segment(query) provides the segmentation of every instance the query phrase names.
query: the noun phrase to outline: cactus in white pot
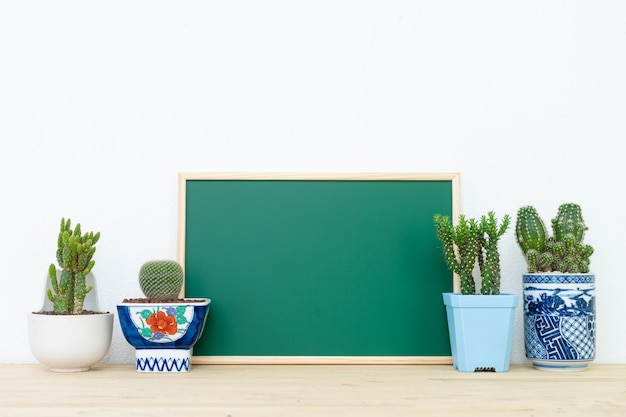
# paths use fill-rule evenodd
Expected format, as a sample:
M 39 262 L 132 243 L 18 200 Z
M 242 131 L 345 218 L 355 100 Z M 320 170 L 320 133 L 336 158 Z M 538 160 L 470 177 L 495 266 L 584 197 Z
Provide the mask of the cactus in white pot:
M 85 371 L 104 358 L 110 346 L 113 328 L 113 313 L 100 311 L 97 298 L 95 277 L 92 271 L 95 264 L 93 258 L 101 233 L 88 232 L 83 234 L 79 223 L 72 229 L 70 219 L 62 218 L 57 241 L 56 255 L 59 271 L 54 263 L 49 266 L 43 305 L 41 309 L 28 315 L 28 334 L 32 353 L 40 362 L 54 371 L 68 372 L 73 371 Z
M 56 259 L 63 271 L 57 280 L 57 270 L 54 264 L 49 265 L 49 272 L 52 288 L 47 291 L 48 299 L 53 303 L 55 314 L 82 314 L 84 301 L 87 294 L 94 288 L 86 284 L 86 278 L 96 263 L 92 258 L 96 250 L 96 244 L 100 237 L 100 232 L 81 233 L 81 227 L 78 223 L 72 231 L 71 220 L 62 218 L 57 243 Z

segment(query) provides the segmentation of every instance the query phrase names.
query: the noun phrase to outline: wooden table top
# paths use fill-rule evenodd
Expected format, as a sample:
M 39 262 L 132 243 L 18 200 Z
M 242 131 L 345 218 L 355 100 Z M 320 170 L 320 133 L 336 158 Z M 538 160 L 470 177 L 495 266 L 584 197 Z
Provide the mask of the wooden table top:
M 390 416 L 542 416 L 626 416 L 626 365 L 591 365 L 587 370 L 576 372 L 554 372 L 537 370 L 528 365 L 513 365 L 507 373 L 460 373 L 450 365 L 194 365 L 188 374 L 147 374 L 135 372 L 134 365 L 101 365 L 80 373 L 54 373 L 40 365 L 0 365 L 0 416 L 20 417 L 25 416 L 161 416 L 170 411 L 176 416 L 231 417 L 264 416 L 280 417 L 333 416 Z

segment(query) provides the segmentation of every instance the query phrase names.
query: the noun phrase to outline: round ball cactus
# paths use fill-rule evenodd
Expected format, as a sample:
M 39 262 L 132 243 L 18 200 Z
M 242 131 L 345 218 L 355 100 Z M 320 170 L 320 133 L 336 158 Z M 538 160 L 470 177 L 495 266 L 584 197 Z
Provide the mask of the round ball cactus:
M 178 298 L 182 288 L 183 280 L 183 272 L 182 268 L 176 261 L 168 260 L 156 260 L 150 261 L 143 264 L 139 272 L 139 283 L 142 291 L 147 298 L 161 299 L 161 300 Z

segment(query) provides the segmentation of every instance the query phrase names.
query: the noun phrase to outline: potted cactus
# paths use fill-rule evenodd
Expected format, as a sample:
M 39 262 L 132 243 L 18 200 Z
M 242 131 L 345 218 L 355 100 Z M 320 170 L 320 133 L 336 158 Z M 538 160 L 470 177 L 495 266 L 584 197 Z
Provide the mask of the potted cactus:
M 559 206 L 556 216 L 551 221 L 552 235 L 550 235 L 536 209 L 532 206 L 524 206 L 518 210 L 516 224 L 516 239 L 527 263 L 527 273 L 523 274 L 525 342 L 526 356 L 536 368 L 546 370 L 583 370 L 595 359 L 595 275 L 589 272 L 590 258 L 594 251 L 592 246 L 584 243 L 584 237 L 587 227 L 583 219 L 581 207 L 574 203 L 564 203 Z
M 71 229 L 71 220 L 62 218 L 58 237 L 56 256 L 60 271 L 55 264 L 50 264 L 46 281 L 46 288 L 42 308 L 28 315 L 28 331 L 31 350 L 34 356 L 42 363 L 54 371 L 68 372 L 88 370 L 91 366 L 102 360 L 110 347 L 113 325 L 113 313 L 101 312 L 98 303 L 94 276 L 91 272 L 95 264 L 93 257 L 101 233 L 82 233 L 80 223 Z
M 509 227 L 510 217 L 506 214 L 500 223 L 493 211 L 477 220 L 460 215 L 455 226 L 448 216 L 435 215 L 434 219 L 437 236 L 440 240 L 447 265 L 460 278 L 460 293 L 444 293 L 443 298 L 447 315 L 453 363 L 458 370 L 464 372 L 485 371 L 506 372 L 509 368 L 514 314 L 518 301 L 518 295 L 500 293 L 500 282 L 501 274 L 498 241 Z M 479 290 L 473 275 L 477 268 L 481 278 Z
M 139 285 L 146 298 L 125 299 L 117 308 L 122 331 L 127 341 L 135 348 L 136 358 L 136 369 L 140 372 L 188 372 L 191 367 L 191 348 L 201 336 L 209 309 L 210 299 L 190 299 L 180 298 L 184 277 L 182 267 L 174 260 L 153 260 L 142 264 L 139 273 Z

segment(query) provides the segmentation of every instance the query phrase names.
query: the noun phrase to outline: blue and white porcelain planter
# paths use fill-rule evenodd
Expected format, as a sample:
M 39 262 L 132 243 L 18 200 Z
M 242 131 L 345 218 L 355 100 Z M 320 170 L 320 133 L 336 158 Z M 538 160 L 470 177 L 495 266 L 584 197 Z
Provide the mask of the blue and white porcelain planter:
M 136 369 L 140 372 L 188 372 L 191 367 L 191 352 L 193 346 L 201 336 L 209 310 L 210 299 L 187 300 L 183 303 L 121 303 L 117 305 L 118 316 L 123 333 L 127 341 L 135 348 L 136 356 Z
M 453 362 L 455 368 L 462 372 L 489 371 L 506 372 L 509 368 L 515 312 L 519 299 L 518 295 L 511 294 L 489 295 L 462 295 L 458 293 L 444 293 L 443 298 L 446 309 Z
M 526 356 L 537 369 L 567 371 L 584 369 L 595 359 L 595 275 L 588 274 L 536 273 L 538 274 L 523 274 L 525 340 Z

